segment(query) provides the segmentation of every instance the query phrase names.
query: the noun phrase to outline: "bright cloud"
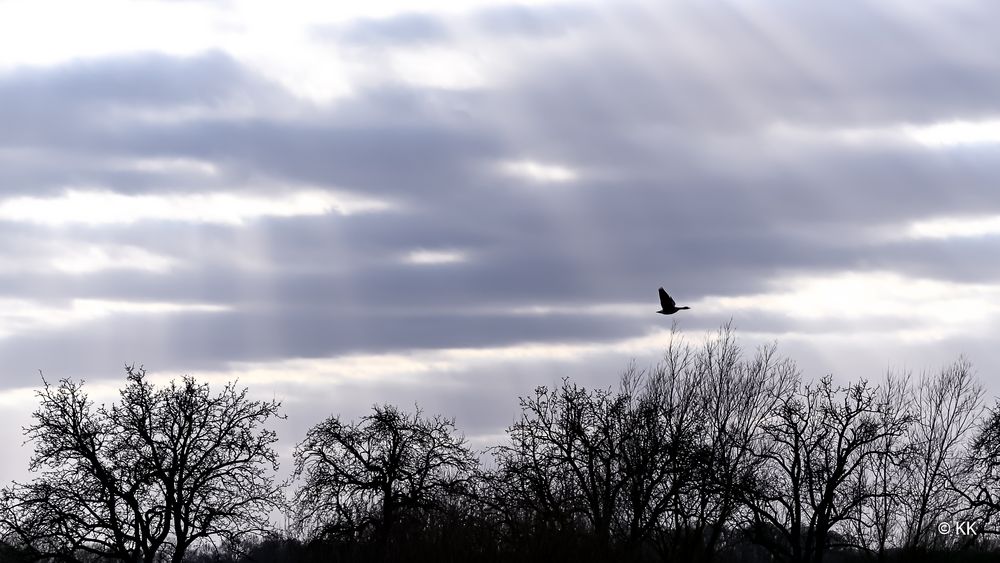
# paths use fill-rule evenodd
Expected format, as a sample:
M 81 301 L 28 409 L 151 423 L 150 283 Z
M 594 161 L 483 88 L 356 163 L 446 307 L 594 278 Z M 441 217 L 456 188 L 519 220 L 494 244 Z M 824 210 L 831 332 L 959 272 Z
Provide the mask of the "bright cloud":
M 418 265 L 428 265 L 458 263 L 468 260 L 464 252 L 452 250 L 417 250 L 408 254 L 405 259 L 405 262 Z
M 765 130 L 767 134 L 781 140 L 787 140 L 817 143 L 835 142 L 853 145 L 915 143 L 931 148 L 945 148 L 968 145 L 1000 143 L 1000 120 L 983 120 L 979 121 L 955 121 L 941 122 L 924 125 L 897 125 L 874 127 L 821 127 L 782 122 L 774 123 Z
M 128 0 L 104 0 L 82 3 L 53 0 L 14 0 L 0 3 L 0 68 L 27 65 L 52 65 L 75 59 L 111 55 L 126 52 L 155 51 L 180 55 L 192 54 L 211 48 L 227 35 L 218 11 L 196 2 L 132 2 Z
M 907 278 L 890 272 L 848 272 L 828 276 L 806 275 L 783 278 L 773 283 L 774 290 L 763 294 L 705 299 L 699 309 L 712 313 L 761 310 L 803 320 L 840 319 L 855 322 L 864 333 L 866 318 L 899 318 L 900 324 L 895 336 L 912 339 L 935 340 L 961 333 L 973 333 L 988 326 L 1000 316 L 1000 285 L 950 283 L 936 280 Z
M 923 239 L 943 239 L 963 237 L 977 237 L 995 235 L 1000 235 L 1000 216 L 987 216 L 983 217 L 957 218 L 940 218 L 914 222 L 908 228 L 907 234 L 910 238 Z
M 179 263 L 175 259 L 156 254 L 140 248 L 120 245 L 112 246 L 88 245 L 65 250 L 59 255 L 51 259 L 50 265 L 55 270 L 72 274 L 84 274 L 107 270 L 135 270 L 159 273 L 166 272 Z
M 222 192 L 202 194 L 150 195 L 127 195 L 104 191 L 68 190 L 62 196 L 48 198 L 28 197 L 16 197 L 0 201 L 0 220 L 33 223 L 54 226 L 69 224 L 101 225 L 108 224 L 132 224 L 140 221 L 157 220 L 240 225 L 257 218 L 325 215 L 335 213 L 343 215 L 384 210 L 389 207 L 388 203 L 368 198 L 339 195 L 317 190 L 269 195 L 246 195 Z
M 87 274 L 104 271 L 138 271 L 152 273 L 167 273 L 180 266 L 182 261 L 174 257 L 157 253 L 148 249 L 126 244 L 86 243 L 70 240 L 55 240 L 51 242 L 22 241 L 7 248 L 0 258 L 0 270 L 10 273 L 27 274 L 49 274 L 53 273 L 78 274 Z
M 984 120 L 980 121 L 955 121 L 939 123 L 925 126 L 907 128 L 908 134 L 921 143 L 931 146 L 947 146 L 969 144 L 1000 143 L 1000 120 Z
M 567 167 L 561 165 L 544 163 L 528 160 L 521 160 L 517 161 L 509 161 L 502 164 L 501 169 L 508 174 L 535 182 L 544 183 L 559 183 L 572 181 L 577 179 L 578 175 L 575 171 Z
M 382 0 L 359 3 L 295 1 L 289 4 L 257 0 L 238 0 L 230 2 L 194 2 L 103 0 L 79 3 L 51 0 L 15 0 L 0 3 L 0 70 L 26 65 L 53 65 L 75 60 L 139 52 L 156 52 L 183 56 L 214 50 L 225 52 L 284 86 L 288 91 L 317 102 L 327 102 L 354 94 L 355 81 L 362 76 L 371 78 L 370 64 L 358 64 L 357 53 L 316 39 L 315 31 L 319 26 L 343 23 L 365 18 L 384 18 L 406 13 L 427 13 L 446 17 L 506 3 L 499 0 L 433 1 Z M 461 52 L 414 52 L 402 49 L 390 57 L 390 68 L 406 82 L 444 87 L 464 88 L 481 84 L 486 75 L 475 58 Z M 523 3 L 536 6 L 554 2 L 547 0 L 537 0 Z
M 200 379 L 223 382 L 238 379 L 243 384 L 252 385 L 256 383 L 271 385 L 283 383 L 326 386 L 348 383 L 375 385 L 388 383 L 422 385 L 430 384 L 425 375 L 432 373 L 440 376 L 481 366 L 494 366 L 500 363 L 529 363 L 541 361 L 581 362 L 596 355 L 613 353 L 617 354 L 644 355 L 661 352 L 671 336 L 669 329 L 657 329 L 644 336 L 616 341 L 563 344 L 524 344 L 495 347 L 424 350 L 410 350 L 381 354 L 353 354 L 324 358 L 294 358 L 261 362 L 233 362 L 223 371 L 191 373 Z M 163 382 L 179 375 L 163 372 L 154 375 Z M 449 385 L 448 379 L 439 377 L 435 381 L 440 385 Z
M 113 315 L 130 314 L 144 314 L 157 315 L 183 313 L 217 313 L 229 311 L 229 306 L 200 303 L 147 302 L 86 299 L 73 299 L 64 305 L 54 304 L 43 304 L 32 300 L 0 298 L 0 339 L 25 331 L 58 328 L 92 321 Z
M 484 62 L 473 54 L 452 49 L 422 49 L 403 51 L 394 54 L 392 62 L 395 72 L 402 80 L 416 86 L 452 89 L 469 89 L 486 86 L 487 82 Z

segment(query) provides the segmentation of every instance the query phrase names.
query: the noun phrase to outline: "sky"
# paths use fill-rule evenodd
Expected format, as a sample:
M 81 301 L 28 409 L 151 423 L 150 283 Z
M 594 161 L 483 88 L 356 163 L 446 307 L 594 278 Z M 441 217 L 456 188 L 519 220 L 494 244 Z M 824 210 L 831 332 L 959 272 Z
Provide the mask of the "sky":
M 113 401 L 127 364 L 142 364 L 157 382 L 187 374 L 215 383 L 237 379 L 259 397 L 280 399 L 289 418 L 279 424 L 283 462 L 308 428 L 335 413 L 352 420 L 383 401 L 452 416 L 475 447 L 496 443 L 518 412 L 517 397 L 566 377 L 594 386 L 611 386 L 631 359 L 646 367 L 661 358 L 673 326 L 693 345 L 729 321 L 746 349 L 773 342 L 810 378 L 832 373 L 837 380 L 878 379 L 887 369 L 935 371 L 965 354 L 992 396 L 999 394 L 997 332 L 1000 322 L 1000 88 L 1000 4 L 969 0 L 800 2 L 791 0 L 508 2 L 502 0 L 329 2 L 94 0 L 88 2 L 0 1 L 0 408 L 1 480 L 24 479 L 30 448 L 21 446 L 41 377 L 83 379 L 96 401 Z M 670 318 L 655 314 L 660 285 L 690 309 Z

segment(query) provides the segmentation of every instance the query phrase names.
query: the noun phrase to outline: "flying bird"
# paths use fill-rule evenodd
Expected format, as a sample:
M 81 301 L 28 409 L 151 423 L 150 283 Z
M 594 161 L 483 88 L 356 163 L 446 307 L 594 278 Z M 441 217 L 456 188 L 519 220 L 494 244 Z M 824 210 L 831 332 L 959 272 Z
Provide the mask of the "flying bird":
M 661 286 L 659 289 L 659 297 L 661 306 L 661 310 L 656 312 L 661 314 L 668 315 L 672 314 L 680 310 L 690 309 L 690 307 L 685 306 L 681 307 L 677 307 L 674 299 L 670 297 Z

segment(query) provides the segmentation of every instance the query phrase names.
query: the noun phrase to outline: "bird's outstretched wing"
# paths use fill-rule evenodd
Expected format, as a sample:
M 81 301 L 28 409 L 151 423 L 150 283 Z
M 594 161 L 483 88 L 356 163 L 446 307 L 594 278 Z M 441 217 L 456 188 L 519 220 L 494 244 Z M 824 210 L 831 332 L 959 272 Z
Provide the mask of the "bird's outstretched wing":
M 667 310 L 675 306 L 675 301 L 667 294 L 665 290 L 661 287 L 658 291 L 659 291 L 659 297 L 662 309 Z

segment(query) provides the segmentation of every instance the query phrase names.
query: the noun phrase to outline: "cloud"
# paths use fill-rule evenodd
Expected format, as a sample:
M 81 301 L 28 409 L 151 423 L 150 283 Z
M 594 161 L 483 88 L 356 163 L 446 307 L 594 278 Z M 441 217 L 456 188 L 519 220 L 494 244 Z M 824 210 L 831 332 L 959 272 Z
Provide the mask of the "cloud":
M 408 263 L 418 265 L 425 265 L 446 264 L 462 262 L 467 259 L 465 253 L 459 251 L 437 250 L 417 250 L 409 253 L 404 260 Z
M 509 161 L 502 164 L 502 169 L 508 174 L 535 182 L 544 183 L 555 183 L 568 182 L 577 178 L 577 173 L 569 168 L 560 165 L 539 163 L 529 160 L 520 160 L 518 161 Z
M 103 270 L 138 270 L 154 272 L 165 272 L 176 266 L 178 260 L 152 253 L 136 247 L 122 246 L 103 247 L 91 245 L 84 247 L 69 248 L 62 251 L 48 262 L 57 271 L 79 274 L 91 273 Z
M 510 39 L 528 38 L 535 39 L 561 35 L 592 25 L 598 14 L 592 5 L 562 2 L 551 5 L 537 5 L 509 4 L 486 7 L 474 13 L 471 17 L 483 33 L 500 35 Z
M 991 236 L 1000 234 L 1000 216 L 949 218 L 940 218 L 918 221 L 911 224 L 907 233 L 910 237 L 919 239 L 923 238 L 942 239 L 961 237 L 974 237 Z
M 85 124 L 97 129 L 114 124 L 102 123 L 103 118 L 130 111 L 153 110 L 160 112 L 199 107 L 210 108 L 219 113 L 225 113 L 228 105 L 242 98 L 244 105 L 253 101 L 273 105 L 280 100 L 281 92 L 267 80 L 247 71 L 231 57 L 221 52 L 210 52 L 186 57 L 173 57 L 156 53 L 123 55 L 106 59 L 82 59 L 52 67 L 23 67 L 0 74 L 0 113 L 8 124 L 1 138 L 13 140 L 34 130 L 44 135 L 48 130 L 37 126 L 56 126 L 62 119 L 73 118 L 67 125 Z
M 995 144 L 1000 142 L 1000 120 L 984 120 L 982 121 L 956 121 L 933 124 L 912 128 L 909 133 L 920 142 L 932 146 L 943 146 L 969 144 L 990 143 Z
M 83 190 L 69 190 L 59 197 L 51 198 L 18 197 L 0 200 L 0 221 L 30 222 L 54 226 L 75 223 L 90 225 L 123 224 L 160 220 L 241 225 L 250 220 L 262 217 L 279 217 L 286 218 L 307 215 L 323 215 L 332 213 L 344 215 L 385 210 L 391 205 L 379 200 L 333 194 L 317 190 L 260 196 L 220 192 L 206 194 L 122 195 L 105 191 Z
M 373 401 L 420 402 L 436 411 L 466 417 L 477 436 L 497 435 L 516 408 L 516 394 L 567 375 L 607 385 L 630 356 L 654 359 L 670 320 L 654 314 L 660 284 L 691 310 L 678 317 L 688 334 L 711 330 L 732 318 L 751 344 L 776 339 L 812 373 L 878 374 L 890 360 L 937 365 L 963 351 L 988 370 L 1000 362 L 987 337 L 1000 326 L 996 290 L 1000 279 L 1000 238 L 996 237 L 998 156 L 993 129 L 1000 113 L 995 5 L 968 1 L 941 11 L 896 1 L 880 3 L 853 1 L 832 5 L 753 2 L 725 5 L 638 2 L 444 6 L 314 7 L 302 12 L 233 2 L 213 4 L 194 38 L 173 43 L 126 34 L 68 56 L 65 47 L 38 53 L 0 71 L 0 298 L 7 306 L 0 348 L 7 389 L 34 385 L 36 370 L 117 382 L 119 363 L 135 360 L 167 375 L 188 372 L 223 378 L 243 374 L 261 392 L 280 391 L 307 416 L 363 412 Z
M 64 306 L 43 304 L 22 300 L 7 299 L 2 301 L 4 311 L 0 318 L 0 339 L 9 338 L 16 335 L 36 333 L 40 330 L 78 326 L 114 315 L 130 314 L 151 315 L 162 315 L 186 312 L 205 313 L 215 313 L 227 311 L 227 307 L 212 304 L 148 302 L 111 301 L 87 299 L 74 299 Z
M 321 40 L 342 43 L 366 45 L 413 45 L 445 42 L 451 38 L 447 26 L 440 17 L 424 13 L 407 13 L 383 18 L 366 18 L 353 20 L 336 26 L 325 26 L 314 29 L 313 33 Z

